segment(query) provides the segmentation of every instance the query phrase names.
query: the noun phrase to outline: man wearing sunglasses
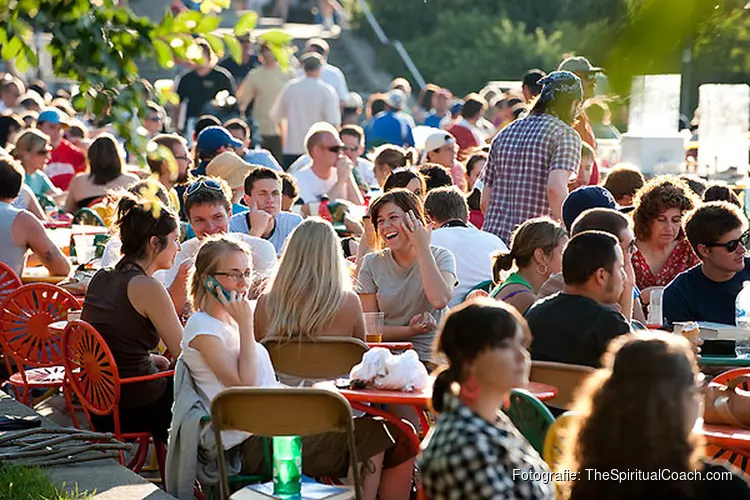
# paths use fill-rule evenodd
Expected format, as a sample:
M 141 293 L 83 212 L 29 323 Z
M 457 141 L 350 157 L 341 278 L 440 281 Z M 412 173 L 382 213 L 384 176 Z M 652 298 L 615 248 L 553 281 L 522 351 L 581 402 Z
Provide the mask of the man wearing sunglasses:
M 698 207 L 688 215 L 685 224 L 685 233 L 695 252 L 701 260 L 701 264 L 678 275 L 665 289 L 663 299 L 663 310 L 665 321 L 669 324 L 679 321 L 706 321 L 733 325 L 735 321 L 735 300 L 745 281 L 750 280 L 750 261 L 746 254 L 750 240 L 747 220 L 739 208 L 726 202 L 711 202 Z
M 345 199 L 357 205 L 364 205 L 364 200 L 353 174 L 353 163 L 344 154 L 344 145 L 339 137 L 337 130 L 331 124 L 320 122 L 312 126 L 305 140 L 307 152 L 312 160 L 311 165 L 303 168 L 293 174 L 298 182 L 300 197 L 306 206 L 306 213 L 310 213 L 310 204 L 318 203 L 326 196 L 329 200 L 340 199 Z
M 583 98 L 582 105 L 596 94 L 597 74 L 602 72 L 604 69 L 592 65 L 587 58 L 578 56 L 565 59 L 560 65 L 558 70 L 563 70 L 571 72 L 580 78 L 583 90 Z M 596 151 L 596 138 L 591 125 L 585 113 L 580 113 L 576 122 L 574 128 L 579 134 L 582 140 L 590 146 Z M 596 160 L 593 165 L 591 176 L 588 183 L 590 185 L 598 185 L 600 176 Z

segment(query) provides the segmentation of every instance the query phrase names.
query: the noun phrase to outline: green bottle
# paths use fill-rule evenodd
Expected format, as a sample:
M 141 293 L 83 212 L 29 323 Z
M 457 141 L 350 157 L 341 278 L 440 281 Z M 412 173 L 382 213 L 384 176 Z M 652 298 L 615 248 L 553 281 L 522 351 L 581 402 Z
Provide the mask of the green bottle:
M 282 494 L 299 495 L 301 491 L 302 467 L 302 440 L 300 436 L 277 436 L 273 438 L 273 478 L 274 494 Z

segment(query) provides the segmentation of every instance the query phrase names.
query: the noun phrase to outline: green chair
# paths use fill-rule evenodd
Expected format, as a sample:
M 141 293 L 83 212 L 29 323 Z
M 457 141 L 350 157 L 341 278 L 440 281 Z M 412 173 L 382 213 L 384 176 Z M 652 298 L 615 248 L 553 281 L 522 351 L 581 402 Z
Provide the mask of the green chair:
M 485 280 L 473 286 L 466 294 L 463 298 L 462 302 L 468 299 L 469 295 L 473 292 L 479 290 L 483 290 L 489 293 L 492 290 L 493 282 L 492 280 Z
M 516 427 L 540 455 L 543 453 L 545 436 L 548 430 L 554 421 L 554 417 L 547 407 L 532 394 L 528 391 L 523 389 L 512 389 L 509 399 L 510 403 L 506 412 L 510 419 Z

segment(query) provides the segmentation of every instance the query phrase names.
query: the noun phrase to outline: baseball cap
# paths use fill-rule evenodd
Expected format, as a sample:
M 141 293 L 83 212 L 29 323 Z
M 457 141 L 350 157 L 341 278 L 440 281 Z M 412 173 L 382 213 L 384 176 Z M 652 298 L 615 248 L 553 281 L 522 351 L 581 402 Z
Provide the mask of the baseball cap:
M 245 161 L 233 152 L 225 151 L 217 156 L 209 162 L 206 168 L 206 175 L 214 177 L 219 177 L 225 180 L 232 190 L 244 187 L 244 181 L 247 176 L 255 167 Z
M 47 108 L 39 113 L 37 120 L 37 123 L 46 122 L 53 124 L 60 124 L 68 127 L 68 117 L 63 112 L 56 108 Z
M 404 92 L 399 89 L 391 89 L 386 95 L 386 102 L 389 107 L 396 110 L 401 110 L 405 107 L 407 98 Z
M 434 151 L 442 147 L 447 144 L 451 143 L 455 143 L 455 139 L 450 133 L 443 131 L 435 132 L 430 135 L 426 138 L 425 143 L 424 151 L 427 152 Z
M 313 52 L 308 52 L 301 57 L 300 61 L 305 72 L 315 71 L 319 69 L 324 65 L 324 61 L 321 55 L 317 53 Z
M 626 212 L 629 207 L 621 208 L 618 207 L 614 198 L 610 192 L 601 186 L 584 186 L 576 189 L 567 196 L 563 204 L 562 211 L 562 216 L 566 229 L 570 230 L 574 222 L 581 214 L 587 210 L 595 208 L 608 208 Z
M 350 92 L 347 96 L 344 107 L 347 108 L 363 108 L 363 99 L 358 93 L 354 92 Z
M 202 130 L 199 135 L 197 141 L 197 150 L 203 152 L 214 152 L 224 146 L 230 146 L 239 148 L 244 146 L 242 142 L 232 136 L 226 128 L 219 126 L 209 126 Z
M 558 67 L 558 71 L 568 71 L 574 73 L 602 72 L 602 68 L 593 66 L 588 59 L 582 56 L 566 58 Z

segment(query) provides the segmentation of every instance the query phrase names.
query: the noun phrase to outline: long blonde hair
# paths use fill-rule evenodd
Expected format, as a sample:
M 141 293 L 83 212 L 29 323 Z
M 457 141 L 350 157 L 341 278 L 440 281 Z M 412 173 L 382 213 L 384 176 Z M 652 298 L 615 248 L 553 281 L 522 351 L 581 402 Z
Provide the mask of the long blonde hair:
M 194 310 L 201 310 L 205 305 L 206 296 L 208 292 L 204 285 L 205 279 L 219 268 L 221 260 L 230 252 L 242 252 L 250 256 L 251 254 L 250 250 L 244 243 L 227 238 L 225 235 L 218 235 L 204 239 L 197 254 L 193 271 L 191 273 L 189 281 L 189 298 L 193 306 Z M 249 259 L 250 264 L 252 268 L 252 259 Z
M 339 240 L 333 227 L 330 223 L 316 217 L 306 219 L 294 229 L 287 241 L 275 274 L 268 284 L 266 290 L 268 325 L 269 336 L 286 340 L 297 338 L 313 339 L 326 327 L 341 308 L 347 292 L 352 291 L 352 286 Z
M 49 144 L 50 140 L 49 136 L 36 129 L 27 129 L 18 135 L 15 140 L 15 146 L 11 152 L 11 155 L 19 161 L 23 161 L 22 153 L 38 153 L 44 150 Z

